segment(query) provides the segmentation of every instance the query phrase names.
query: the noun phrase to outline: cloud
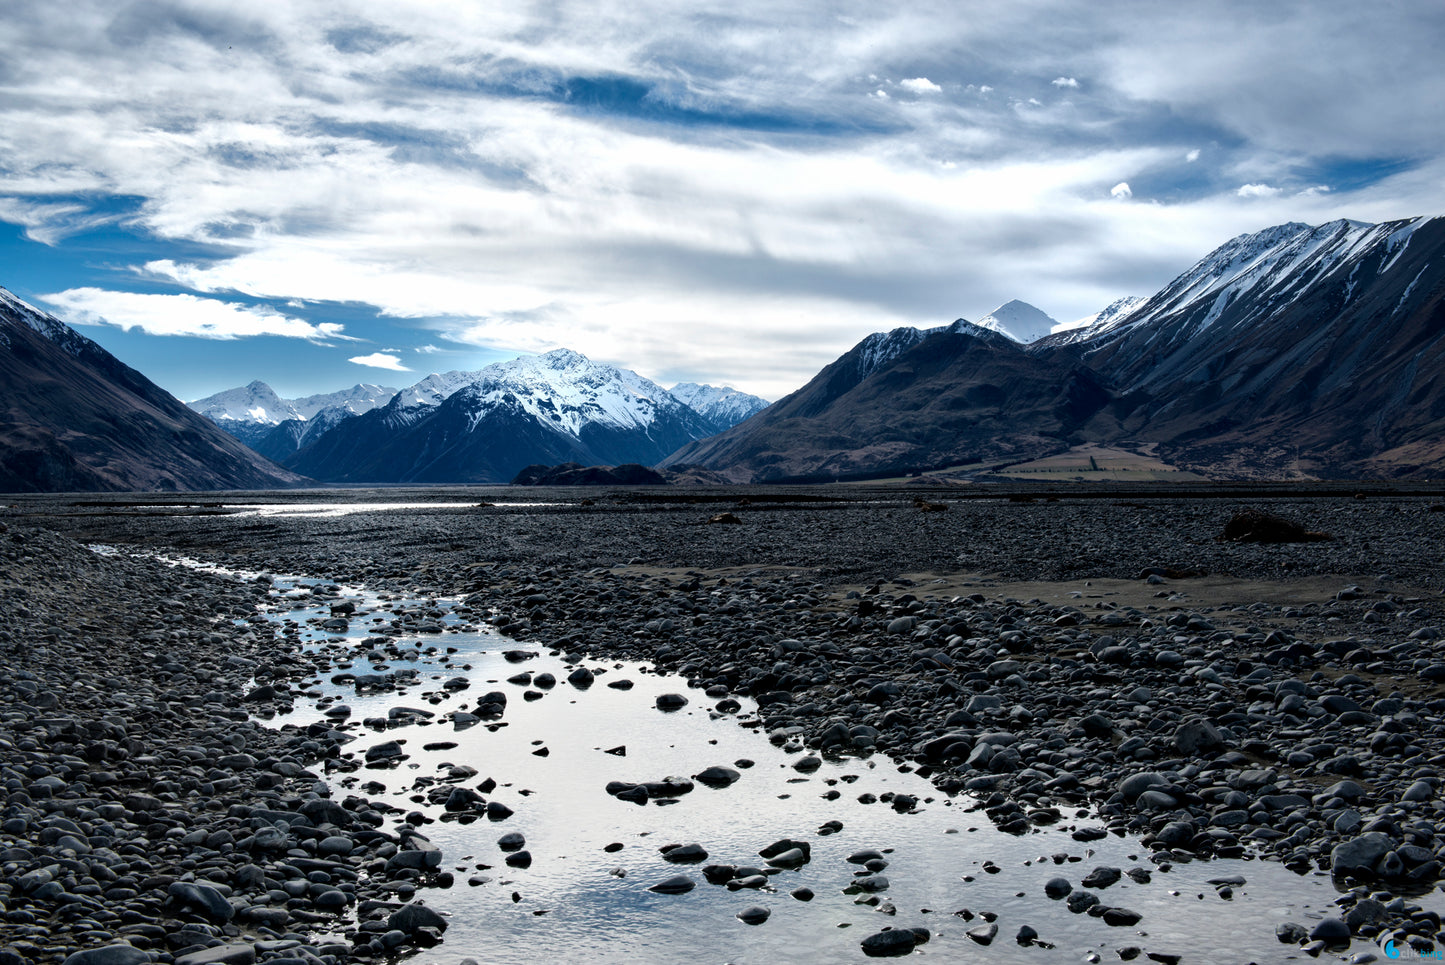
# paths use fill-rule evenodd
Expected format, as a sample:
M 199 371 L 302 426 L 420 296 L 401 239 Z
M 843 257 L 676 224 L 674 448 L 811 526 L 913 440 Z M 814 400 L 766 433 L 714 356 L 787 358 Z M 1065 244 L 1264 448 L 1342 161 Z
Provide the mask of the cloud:
M 1225 239 L 1275 220 L 1383 219 L 1439 211 L 1445 71 L 1434 49 L 1439 17 L 1426 5 L 1365 9 L 1343 0 L 1317 0 L 1305 21 L 1241 0 L 1204 5 L 1144 4 L 1127 19 L 1110 6 L 1034 0 L 995 4 L 789 8 L 743 0 L 722 11 L 664 3 L 427 6 L 346 0 L 334 5 L 254 4 L 243 13 L 209 4 L 13 1 L 0 36 L 0 218 L 80 261 L 87 250 L 71 240 L 100 226 L 135 239 L 135 255 L 50 287 L 76 292 L 134 270 L 225 309 L 210 338 L 275 327 L 299 338 L 344 338 L 320 306 L 346 302 L 377 327 L 349 326 L 405 353 L 444 338 L 501 350 L 569 345 L 609 361 L 782 395 L 871 330 L 976 315 L 1020 297 L 1061 318 L 1082 317 L 1124 294 L 1149 293 Z M 183 301 L 124 314 L 115 295 L 71 298 L 78 307 L 184 329 Z M 1126 204 L 1136 180 L 1150 204 Z
M 922 95 L 938 93 L 942 92 L 942 87 L 925 77 L 917 77 L 900 81 L 898 86 L 914 94 Z
M 413 370 L 402 364 L 398 355 L 385 352 L 378 352 L 367 355 L 348 358 L 349 362 L 359 365 L 400 372 L 409 372 Z
M 43 296 L 45 302 L 63 311 L 69 320 L 85 325 L 111 325 L 128 331 L 138 329 L 151 335 L 186 336 L 226 340 L 266 335 L 313 340 L 350 339 L 342 334 L 343 326 L 335 323 L 315 324 L 282 314 L 268 307 L 227 302 L 185 294 L 151 294 L 111 291 L 94 288 L 75 288 Z
M 432 344 L 425 344 L 413 347 L 413 351 L 423 354 L 434 354 L 443 351 L 440 347 Z
M 1236 194 L 1242 198 L 1266 198 L 1275 196 L 1281 193 L 1281 189 L 1262 183 L 1249 183 L 1238 187 Z

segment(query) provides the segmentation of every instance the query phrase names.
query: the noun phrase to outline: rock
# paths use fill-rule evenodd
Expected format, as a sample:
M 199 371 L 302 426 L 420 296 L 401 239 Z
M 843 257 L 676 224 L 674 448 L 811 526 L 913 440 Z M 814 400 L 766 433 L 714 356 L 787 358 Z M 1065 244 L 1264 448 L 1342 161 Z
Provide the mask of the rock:
M 234 943 L 214 947 L 177 956 L 174 961 L 174 965 L 253 965 L 257 960 L 257 953 L 254 945 L 243 943 Z
M 1150 771 L 1132 774 L 1122 780 L 1118 787 L 1119 791 L 1127 800 L 1134 801 L 1143 793 L 1148 790 L 1168 787 L 1170 782 L 1159 773 Z
M 1110 907 L 1103 912 L 1102 917 L 1107 925 L 1119 927 L 1130 927 L 1141 921 L 1143 916 L 1139 913 L 1131 910 L 1119 907 Z
M 1276 937 L 1281 943 L 1292 944 L 1298 944 L 1308 940 L 1308 932 L 1302 925 L 1292 922 L 1286 922 L 1276 926 Z
M 1326 918 L 1317 923 L 1310 931 L 1308 937 L 1312 941 L 1323 941 L 1329 945 L 1348 944 L 1351 940 L 1351 931 L 1346 922 L 1338 918 Z
M 387 920 L 388 927 L 399 931 L 407 935 L 414 935 L 422 928 L 431 928 L 444 932 L 448 923 L 441 915 L 424 905 L 412 902 L 391 913 Z
M 657 696 L 655 703 L 657 708 L 666 712 L 677 711 L 688 704 L 688 699 L 683 695 L 676 693 L 668 693 Z
M 1083 887 L 1095 889 L 1104 889 L 1118 882 L 1123 876 L 1121 869 L 1114 867 L 1101 866 L 1096 868 L 1085 877 L 1081 883 Z
M 876 933 L 863 939 L 860 943 L 863 953 L 870 957 L 899 957 L 910 954 L 919 943 L 918 938 L 910 929 L 894 929 Z
M 501 851 L 508 853 L 519 851 L 525 846 L 525 839 L 524 835 L 518 832 L 511 832 L 501 836 L 498 840 L 498 846 Z
M 179 900 L 217 924 L 229 923 L 235 914 L 235 909 L 219 891 L 208 885 L 177 881 L 170 884 L 167 889 L 168 895 Z
M 1192 756 L 1222 750 L 1225 745 L 1224 739 L 1214 724 L 1200 717 L 1192 717 L 1184 721 L 1175 732 L 1173 740 L 1176 747 L 1181 753 Z
M 696 886 L 695 880 L 685 875 L 673 875 L 651 886 L 646 890 L 662 894 L 679 895 L 692 891 Z
M 716 789 L 726 788 L 741 778 L 740 772 L 729 767 L 721 766 L 711 766 L 694 776 L 695 780 L 709 787 Z
M 967 930 L 966 933 L 970 939 L 981 945 L 985 946 L 990 945 L 996 936 L 998 931 L 998 926 L 994 923 L 987 923 Z
M 114 944 L 76 952 L 64 959 L 63 965 L 149 965 L 151 958 L 148 953 L 130 944 Z
M 1336 876 L 1351 875 L 1358 877 L 1372 877 L 1380 860 L 1393 849 L 1394 843 L 1388 834 L 1377 831 L 1363 833 L 1356 838 L 1337 844 L 1331 853 L 1331 873 Z
M 751 906 L 737 913 L 736 917 L 745 924 L 754 925 L 759 925 L 765 922 L 770 916 L 770 910 L 761 906 Z
M 1045 883 L 1044 888 L 1045 894 L 1050 898 L 1056 900 L 1065 898 L 1073 889 L 1072 885 L 1066 878 L 1060 877 L 1055 877 L 1050 879 Z
M 692 843 L 665 850 L 663 856 L 664 860 L 671 863 L 699 863 L 706 860 L 709 855 L 706 849 L 697 843 Z

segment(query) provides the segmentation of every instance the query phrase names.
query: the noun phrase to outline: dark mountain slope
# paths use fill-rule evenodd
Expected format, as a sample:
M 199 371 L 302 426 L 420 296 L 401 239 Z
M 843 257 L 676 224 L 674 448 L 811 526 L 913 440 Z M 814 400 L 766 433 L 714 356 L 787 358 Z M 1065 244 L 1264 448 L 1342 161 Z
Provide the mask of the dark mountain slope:
M 271 488 L 301 484 L 307 480 L 268 462 L 55 317 L 39 311 L 0 288 L 0 491 L 182 491 Z
M 886 338 L 913 342 L 899 354 L 879 361 L 880 336 L 872 336 L 823 370 L 803 388 L 725 433 L 682 447 L 660 465 L 695 464 L 719 470 L 740 481 L 840 478 L 908 472 L 954 464 L 1031 458 L 1062 450 L 1092 422 L 1110 423 L 1111 394 L 1088 369 L 1068 359 L 1058 362 L 1036 359 L 1006 337 L 963 323 L 913 339 Z

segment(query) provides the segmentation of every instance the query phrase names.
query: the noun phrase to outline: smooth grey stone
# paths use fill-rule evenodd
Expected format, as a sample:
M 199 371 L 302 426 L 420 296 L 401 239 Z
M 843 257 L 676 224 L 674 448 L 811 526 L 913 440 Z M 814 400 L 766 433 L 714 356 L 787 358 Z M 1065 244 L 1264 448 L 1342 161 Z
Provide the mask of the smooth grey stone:
M 1312 941 L 1323 941 L 1329 944 L 1337 944 L 1346 943 L 1351 940 L 1351 930 L 1346 922 L 1338 918 L 1326 918 L 1317 923 L 1309 933 L 1308 938 Z
M 130 944 L 115 944 L 76 952 L 64 959 L 63 965 L 148 965 L 152 959 L 148 953 Z
M 754 925 L 759 925 L 767 921 L 770 916 L 770 910 L 761 906 L 751 906 L 737 913 L 736 917 L 745 924 Z
M 1069 893 L 1073 890 L 1073 886 L 1066 878 L 1060 877 L 1055 877 L 1050 879 L 1045 883 L 1044 888 L 1046 896 L 1052 899 L 1057 900 L 1067 897 Z
M 870 957 L 899 957 L 910 954 L 918 944 L 918 936 L 908 929 L 895 929 L 876 933 L 863 939 L 860 943 L 863 952 Z
M 998 931 L 998 926 L 994 923 L 987 923 L 967 930 L 966 933 L 970 939 L 979 944 L 985 946 L 990 945 L 996 936 Z
M 693 879 L 685 875 L 673 875 L 649 887 L 648 891 L 664 894 L 678 895 L 687 893 L 694 889 L 696 885 Z
M 723 766 L 711 766 L 694 776 L 695 780 L 711 788 L 718 789 L 727 787 L 739 780 L 741 776 L 740 772 L 731 768 Z
M 216 923 L 225 924 L 234 917 L 235 909 L 225 897 L 215 888 L 204 884 L 184 882 L 172 882 L 167 889 L 168 895 L 178 898 L 194 908 Z
M 414 935 L 421 928 L 433 928 L 439 931 L 444 931 L 448 924 L 445 918 L 425 905 L 412 902 L 393 912 L 387 919 L 388 928 L 396 930 L 408 935 Z
M 1213 723 L 1200 717 L 1186 719 L 1176 730 L 1173 740 L 1176 747 L 1180 752 L 1191 756 L 1223 749 L 1225 742 L 1219 730 Z
M 1331 872 L 1336 875 L 1352 874 L 1358 876 L 1374 874 L 1376 866 L 1385 855 L 1391 851 L 1394 845 L 1390 836 L 1382 832 L 1375 831 L 1362 834 L 1355 838 L 1336 845 L 1331 854 Z
M 257 954 L 253 945 L 242 943 L 222 945 L 177 956 L 173 965 L 253 965 L 257 960 Z

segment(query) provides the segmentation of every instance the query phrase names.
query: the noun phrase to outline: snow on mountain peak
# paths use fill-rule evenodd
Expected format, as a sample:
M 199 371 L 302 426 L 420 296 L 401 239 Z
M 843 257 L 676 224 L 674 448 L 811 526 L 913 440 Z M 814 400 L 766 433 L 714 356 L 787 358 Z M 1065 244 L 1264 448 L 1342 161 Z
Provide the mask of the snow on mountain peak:
M 745 420 L 768 406 L 768 401 L 730 387 L 720 387 L 683 381 L 668 389 L 669 393 L 701 415 L 725 429 Z
M 1010 300 L 973 324 L 1007 336 L 1016 342 L 1028 344 L 1049 334 L 1059 323 L 1038 308 L 1020 300 Z

